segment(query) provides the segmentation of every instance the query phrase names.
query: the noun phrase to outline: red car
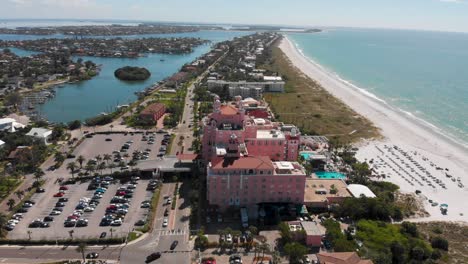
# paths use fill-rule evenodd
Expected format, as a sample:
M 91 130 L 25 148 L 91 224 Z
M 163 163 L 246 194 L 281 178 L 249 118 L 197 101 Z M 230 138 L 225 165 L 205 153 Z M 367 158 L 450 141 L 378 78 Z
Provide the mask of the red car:
M 79 217 L 74 215 L 71 215 L 66 218 L 68 219 L 76 219 L 74 220 L 79 219 Z
M 123 196 L 127 193 L 124 191 L 118 191 L 117 193 L 116 191 L 116 196 Z
M 64 193 L 60 192 L 55 194 L 54 193 L 54 197 L 63 197 L 64 195 Z
M 68 190 L 69 188 L 65 186 L 62 186 L 58 189 L 61 190 Z

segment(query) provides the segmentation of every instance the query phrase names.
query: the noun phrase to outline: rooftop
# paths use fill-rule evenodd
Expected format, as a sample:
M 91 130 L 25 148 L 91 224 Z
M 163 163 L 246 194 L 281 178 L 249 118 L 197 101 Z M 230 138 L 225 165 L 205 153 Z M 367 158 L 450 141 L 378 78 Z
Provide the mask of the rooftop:
M 304 201 L 305 203 L 322 202 L 326 201 L 328 198 L 337 197 L 351 197 L 351 194 L 348 192 L 346 183 L 344 181 L 336 179 L 306 179 L 306 184 Z M 337 193 L 331 193 L 332 185 Z
M 282 78 L 279 76 L 264 76 L 263 79 L 265 81 L 282 81 Z
M 320 236 L 325 235 L 325 231 L 315 222 L 309 221 L 302 221 L 301 223 L 302 227 L 308 236 Z
M 231 105 L 222 105 L 220 108 L 221 114 L 224 115 L 234 115 L 238 114 L 238 109 L 235 107 Z
M 303 168 L 298 162 L 283 161 L 279 161 L 277 162 L 273 162 L 273 165 L 275 169 L 275 173 L 276 175 L 287 174 L 301 175 L 305 175 L 305 172 Z
M 285 137 L 284 133 L 278 130 L 257 130 L 257 135 L 255 136 L 259 139 L 285 139 Z
M 317 257 L 319 261 L 319 263 L 336 264 L 372 264 L 374 263 L 370 260 L 363 260 L 358 256 L 356 252 L 336 252 L 330 253 L 326 252 L 322 252 L 317 254 Z
M 268 157 L 258 156 L 260 157 L 253 157 L 245 156 L 247 157 L 233 158 L 219 158 L 213 159 L 211 167 L 214 169 L 269 169 L 273 170 L 273 165 L 271 159 Z
M 362 196 L 370 198 L 375 198 L 376 196 L 367 186 L 358 184 L 349 184 L 347 188 L 350 193 L 355 197 L 360 197 Z
M 53 131 L 45 128 L 33 128 L 25 135 L 30 136 L 45 138 L 51 135 Z
M 150 115 L 158 112 L 165 107 L 165 105 L 161 103 L 154 103 L 149 105 L 143 110 L 142 110 L 140 114 L 146 115 Z

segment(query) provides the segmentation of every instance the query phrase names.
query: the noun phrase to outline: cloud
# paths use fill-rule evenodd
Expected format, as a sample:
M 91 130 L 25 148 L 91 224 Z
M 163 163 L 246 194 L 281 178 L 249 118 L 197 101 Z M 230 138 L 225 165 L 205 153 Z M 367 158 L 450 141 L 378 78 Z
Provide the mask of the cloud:
M 464 0 L 439 0 L 440 2 L 451 3 L 463 3 L 466 1 Z
M 29 5 L 33 2 L 30 0 L 8 0 L 8 2 L 9 2 L 16 5 Z

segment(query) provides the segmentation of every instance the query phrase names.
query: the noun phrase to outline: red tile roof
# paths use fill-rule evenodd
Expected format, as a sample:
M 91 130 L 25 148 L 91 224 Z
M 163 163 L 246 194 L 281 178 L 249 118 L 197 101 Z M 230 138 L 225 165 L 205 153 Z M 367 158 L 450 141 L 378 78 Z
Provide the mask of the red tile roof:
M 177 157 L 180 160 L 188 161 L 186 160 L 192 161 L 197 159 L 198 155 L 199 154 L 178 154 Z
M 262 156 L 252 157 L 228 158 L 216 158 L 212 160 L 212 169 L 222 169 L 226 168 L 233 169 L 269 169 L 273 170 L 274 168 L 271 160 L 269 157 Z
M 316 254 L 319 261 L 319 263 L 336 264 L 372 264 L 374 263 L 370 260 L 363 260 L 358 256 L 356 252 L 337 252 L 331 253 L 324 252 Z
M 147 106 L 140 114 L 145 115 L 151 115 L 158 112 L 165 107 L 165 105 L 161 103 L 155 103 Z
M 222 105 L 220 108 L 222 116 L 223 115 L 234 115 L 238 114 L 238 109 L 233 106 L 229 105 Z

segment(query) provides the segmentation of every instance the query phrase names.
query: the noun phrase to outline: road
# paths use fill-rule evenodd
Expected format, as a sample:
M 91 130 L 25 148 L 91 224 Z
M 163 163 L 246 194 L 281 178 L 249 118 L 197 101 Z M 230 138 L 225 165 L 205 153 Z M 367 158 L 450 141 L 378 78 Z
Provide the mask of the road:
M 177 127 L 173 131 L 176 136 L 170 155 L 174 155 L 178 153 L 188 153 L 190 154 L 194 152 L 189 150 L 191 148 L 193 140 L 193 133 L 192 129 L 193 123 L 193 117 L 194 103 L 195 103 L 192 99 L 194 95 L 194 90 L 196 85 L 202 81 L 214 66 L 222 60 L 226 55 L 229 52 L 227 51 L 221 56 L 210 66 L 200 75 L 191 84 L 187 89 L 185 101 L 185 105 L 181 121 Z M 184 137 L 183 142 L 179 147 L 178 143 L 182 135 Z

